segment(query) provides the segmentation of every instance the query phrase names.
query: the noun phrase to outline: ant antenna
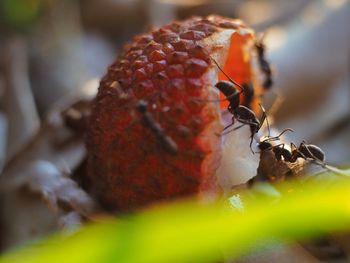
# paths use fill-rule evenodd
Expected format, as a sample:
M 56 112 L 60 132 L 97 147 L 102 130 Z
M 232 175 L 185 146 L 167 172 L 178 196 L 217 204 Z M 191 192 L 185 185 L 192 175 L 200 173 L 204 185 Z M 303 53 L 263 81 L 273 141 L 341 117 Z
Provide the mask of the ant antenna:
M 294 132 L 294 130 L 290 128 L 287 128 L 281 132 L 277 137 L 281 137 L 282 135 L 288 131 L 290 132 Z
M 243 87 L 238 83 L 235 81 L 225 72 L 224 71 L 219 65 L 215 59 L 210 56 L 210 57 L 219 69 L 228 79 L 229 80 L 234 84 L 241 88 L 242 92 L 246 91 L 245 90 L 244 87 Z
M 279 139 L 284 133 L 289 132 L 294 132 L 294 130 L 290 128 L 286 128 L 286 129 L 282 131 L 279 135 L 271 137 L 269 137 L 262 141 L 274 141 L 279 140 Z M 295 145 L 292 143 L 291 143 L 291 144 Z

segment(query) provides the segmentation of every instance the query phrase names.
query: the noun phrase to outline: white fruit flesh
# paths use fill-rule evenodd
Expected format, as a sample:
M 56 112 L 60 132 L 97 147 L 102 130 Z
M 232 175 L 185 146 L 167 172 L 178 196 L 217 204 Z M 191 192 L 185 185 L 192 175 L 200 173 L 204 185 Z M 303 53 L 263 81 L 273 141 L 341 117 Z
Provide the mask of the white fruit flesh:
M 250 130 L 249 126 L 245 125 L 239 129 L 228 133 L 222 137 L 222 157 L 219 168 L 217 169 L 216 176 L 220 186 L 225 191 L 231 190 L 232 186 L 241 184 L 247 182 L 248 180 L 256 175 L 259 162 L 259 154 L 253 154 L 249 146 L 250 140 Z M 232 127 L 236 127 L 236 125 Z

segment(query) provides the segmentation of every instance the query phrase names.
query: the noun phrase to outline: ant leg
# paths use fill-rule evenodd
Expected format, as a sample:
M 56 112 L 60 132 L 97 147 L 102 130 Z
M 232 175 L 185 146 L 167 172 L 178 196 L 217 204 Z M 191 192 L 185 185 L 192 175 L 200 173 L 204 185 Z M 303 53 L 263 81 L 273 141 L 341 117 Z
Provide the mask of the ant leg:
M 246 120 L 242 120 L 238 119 L 238 121 L 242 123 L 241 125 L 232 129 L 224 134 L 222 135 L 225 135 L 231 132 L 239 129 L 245 125 L 256 125 L 256 123 L 255 122 L 251 122 Z M 233 124 L 232 122 L 229 126 L 225 127 L 224 131 L 227 128 L 232 126 Z
M 282 143 L 278 144 L 272 147 L 275 147 L 282 146 L 283 150 L 284 149 L 285 143 Z
M 250 144 L 249 145 L 252 153 L 254 154 L 254 150 L 252 149 L 252 145 L 254 137 L 255 134 L 252 133 L 250 137 Z M 255 124 L 256 127 L 257 128 L 259 128 L 259 125 Z M 254 124 L 250 124 L 253 125 L 254 125 Z
M 233 129 L 232 131 L 236 130 L 240 128 L 245 125 L 249 125 L 249 126 L 253 125 L 257 127 L 259 127 L 257 123 L 255 122 L 250 121 L 252 120 L 248 120 L 240 118 L 235 115 L 232 118 L 232 123 L 224 128 L 223 131 L 235 124 L 234 120 L 236 119 L 239 122 L 243 124 L 243 125 L 240 126 Z
M 264 122 L 266 120 L 268 132 L 268 137 L 270 137 L 270 127 L 267 114 L 265 109 L 259 102 L 259 105 L 263 113 L 261 118 L 260 121 L 260 126 L 259 124 L 258 130 L 260 129 Z
M 254 127 L 254 131 L 258 131 L 257 130 L 259 127 L 259 123 L 250 121 L 251 120 L 247 120 L 238 118 L 236 120 L 242 123 L 242 125 L 232 130 L 236 130 L 240 128 L 245 125 L 249 125 L 251 127 L 253 126 Z M 254 154 L 254 152 L 252 148 L 252 142 L 253 144 L 254 135 L 257 133 L 255 132 L 251 132 L 250 140 L 250 144 L 249 145 L 252 153 Z
M 290 147 L 292 155 L 290 162 L 292 162 L 292 163 L 296 162 L 296 161 L 299 156 L 297 155 L 301 152 L 297 149 L 299 148 L 292 142 L 290 142 Z M 304 156 L 301 157 L 303 158 L 306 156 L 302 157 Z
M 302 145 L 306 145 L 302 142 L 299 146 L 299 148 L 297 148 L 298 155 L 299 153 L 303 159 L 304 157 L 305 160 L 309 159 L 299 150 L 302 146 Z
M 227 125 L 229 126 L 224 127 L 224 130 L 223 128 L 222 132 L 226 130 L 234 125 L 234 120 L 232 117 L 232 121 L 231 124 Z
M 251 136 L 250 139 L 250 144 L 249 144 L 251 152 L 254 154 L 255 153 L 253 149 L 252 150 L 252 145 L 254 137 L 255 136 Z
M 298 149 L 298 147 L 292 142 L 290 144 L 291 150 L 295 149 L 294 150 Z
M 243 119 L 238 117 L 239 118 L 236 118 L 237 121 L 243 124 L 248 125 L 255 125 L 253 126 L 259 127 L 258 123 L 250 120 Z
M 253 126 L 251 125 L 255 126 L 255 129 L 254 130 L 259 127 L 259 124 L 255 122 L 253 122 L 243 119 L 235 119 L 238 121 L 242 123 L 242 125 L 240 125 L 240 126 L 233 129 L 226 133 L 224 134 L 228 134 L 230 132 L 238 129 L 245 125 Z M 257 133 L 252 133 L 250 137 L 251 139 L 250 144 L 250 148 L 253 154 L 254 154 L 254 152 L 252 148 L 252 142 L 253 144 L 254 135 Z M 225 127 L 224 131 L 227 128 L 232 126 L 233 124 L 232 122 L 228 127 Z
M 299 148 L 300 149 L 302 147 L 304 147 L 309 155 L 311 156 L 311 159 L 315 159 L 316 160 L 314 156 L 310 151 L 307 146 L 306 142 L 304 140 L 300 143 Z M 307 157 L 299 150 L 298 150 L 300 155 L 302 155 L 302 157 L 306 160 L 309 158 Z
M 221 135 L 226 135 L 233 131 L 234 131 L 244 126 L 245 125 L 247 124 L 243 124 L 239 126 L 224 133 Z
M 248 125 L 244 123 L 240 125 L 241 126 L 236 127 L 233 129 L 232 130 L 232 131 L 237 130 L 244 126 L 244 125 Z
M 250 145 L 250 149 L 253 154 L 254 154 L 254 150 L 252 149 L 253 137 L 254 136 L 251 136 Z

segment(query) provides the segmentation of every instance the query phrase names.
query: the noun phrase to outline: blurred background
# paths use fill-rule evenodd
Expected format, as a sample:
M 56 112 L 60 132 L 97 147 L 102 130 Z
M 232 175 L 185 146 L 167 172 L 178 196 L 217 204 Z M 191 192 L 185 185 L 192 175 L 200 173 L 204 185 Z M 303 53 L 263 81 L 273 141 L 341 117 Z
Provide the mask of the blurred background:
M 289 138 L 298 144 L 302 139 L 320 146 L 325 150 L 328 162 L 338 165 L 349 165 L 350 152 L 350 5 L 348 0 L 252 0 L 248 1 L 232 0 L 91 0 L 0 0 L 0 169 L 35 138 L 47 115 L 62 99 L 80 94 L 92 95 L 96 92 L 99 81 L 118 53 L 118 48 L 135 34 L 147 30 L 151 27 L 164 24 L 174 19 L 181 19 L 194 15 L 218 14 L 242 19 L 258 32 L 266 32 L 265 41 L 267 48 L 267 57 L 274 69 L 274 87 L 265 97 L 265 104 L 274 118 L 276 127 L 280 129 L 291 127 L 296 131 Z

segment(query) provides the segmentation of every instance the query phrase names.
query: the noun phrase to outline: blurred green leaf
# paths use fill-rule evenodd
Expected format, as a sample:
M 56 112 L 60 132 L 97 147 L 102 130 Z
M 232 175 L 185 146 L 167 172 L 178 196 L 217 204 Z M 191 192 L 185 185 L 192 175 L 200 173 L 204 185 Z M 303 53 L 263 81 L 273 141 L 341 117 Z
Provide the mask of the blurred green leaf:
M 5 18 L 10 24 L 14 26 L 19 27 L 27 26 L 27 24 L 33 22 L 34 20 L 38 15 L 40 8 L 42 4 L 43 0 L 2 0 L 2 6 Z
M 102 223 L 86 226 L 81 231 L 69 236 L 62 233 L 56 235 L 45 241 L 16 250 L 5 255 L 0 259 L 1 263 L 15 263 L 80 262 L 126 262 L 130 263 L 143 262 L 155 263 L 162 262 L 212 262 L 222 259 L 222 251 L 235 257 L 242 255 L 254 247 L 272 238 L 285 241 L 324 234 L 330 232 L 350 229 L 350 180 L 339 179 L 328 182 L 306 182 L 302 190 L 296 188 L 290 183 L 277 186 L 278 191 L 281 195 L 273 202 L 268 202 L 263 198 L 251 198 L 251 193 L 247 192 L 239 195 L 244 204 L 244 209 L 235 209 L 233 205 L 228 209 L 230 202 L 203 205 L 193 201 L 188 201 L 164 205 L 119 219 L 107 219 Z

